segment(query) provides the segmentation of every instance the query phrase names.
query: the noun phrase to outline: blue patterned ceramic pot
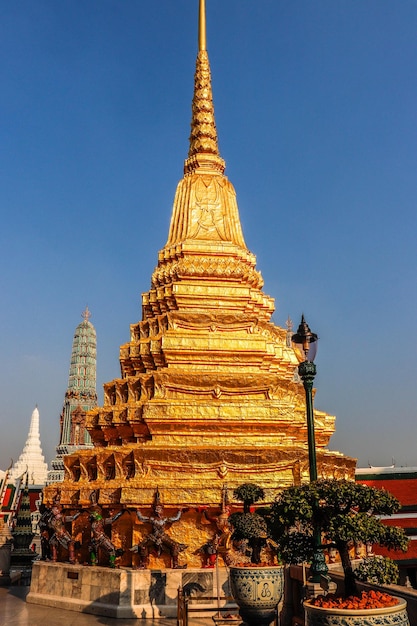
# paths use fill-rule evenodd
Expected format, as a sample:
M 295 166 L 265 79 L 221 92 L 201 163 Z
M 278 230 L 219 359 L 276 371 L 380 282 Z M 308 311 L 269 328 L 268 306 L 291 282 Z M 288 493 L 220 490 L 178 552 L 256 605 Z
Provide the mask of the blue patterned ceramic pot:
M 283 594 L 284 578 L 284 566 L 247 567 L 238 567 L 232 566 L 230 569 L 230 582 L 232 595 L 239 607 L 239 613 L 248 626 L 269 626 L 275 616 L 276 608 L 281 599 Z
M 311 606 L 308 601 L 304 602 L 304 606 L 306 614 L 306 626 L 410 626 L 406 608 L 406 601 L 401 598 L 397 598 L 398 605 L 383 608 L 354 610 L 344 609 L 329 609 Z

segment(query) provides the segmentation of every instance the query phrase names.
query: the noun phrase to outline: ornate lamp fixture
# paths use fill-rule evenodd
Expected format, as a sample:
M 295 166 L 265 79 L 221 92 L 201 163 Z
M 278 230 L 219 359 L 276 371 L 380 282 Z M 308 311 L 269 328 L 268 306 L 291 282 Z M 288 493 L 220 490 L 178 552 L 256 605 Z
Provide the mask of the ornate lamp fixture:
M 302 381 L 305 390 L 309 461 L 309 468 L 310 482 L 317 481 L 317 469 L 313 404 L 312 392 L 314 379 L 316 374 L 316 366 L 313 362 L 317 352 L 318 338 L 317 334 L 312 333 L 305 319 L 303 314 L 297 331 L 292 337 L 293 344 L 304 356 L 304 360 L 298 365 L 298 372 Z M 314 534 L 314 550 L 310 572 L 310 581 L 314 583 L 320 583 L 321 577 L 326 575 L 328 570 L 324 556 L 321 538 L 321 531 L 318 526 Z
M 313 361 L 317 352 L 318 337 L 316 333 L 312 333 L 302 314 L 301 322 L 296 333 L 292 337 L 292 341 L 294 345 L 304 356 L 304 360 L 298 365 L 298 372 L 303 383 L 306 396 L 306 410 L 308 434 L 309 466 L 310 481 L 317 481 L 317 469 L 315 439 L 313 406 L 312 395 L 313 384 L 316 373 L 316 367 Z

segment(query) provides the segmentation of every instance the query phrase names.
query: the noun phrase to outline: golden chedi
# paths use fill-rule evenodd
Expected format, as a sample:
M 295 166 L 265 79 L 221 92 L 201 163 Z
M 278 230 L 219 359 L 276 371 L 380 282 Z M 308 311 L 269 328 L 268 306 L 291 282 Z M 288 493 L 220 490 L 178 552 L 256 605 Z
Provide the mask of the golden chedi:
M 135 509 L 148 516 L 157 487 L 168 516 L 185 506 L 187 510 L 169 531 L 174 539 L 189 546 L 180 559 L 189 565 L 199 566 L 198 548 L 213 535 L 214 527 L 205 525 L 197 508 L 208 505 L 213 514 L 219 511 L 222 487 L 226 482 L 230 491 L 244 482 L 255 482 L 265 490 L 267 501 L 272 501 L 279 488 L 308 480 L 307 432 L 304 388 L 296 375 L 298 360 L 290 341 L 290 330 L 275 326 L 270 320 L 275 301 L 262 291 L 263 281 L 253 254 L 246 247 L 239 218 L 235 189 L 224 174 L 225 164 L 219 153 L 213 105 L 209 60 L 206 49 L 205 6 L 200 0 L 199 47 L 196 65 L 189 154 L 184 167 L 184 176 L 177 186 L 168 240 L 159 254 L 149 291 L 142 295 L 142 320 L 130 326 L 130 341 L 120 348 L 121 377 L 104 385 L 104 406 L 89 411 L 86 424 L 95 448 L 65 456 L 65 479 L 61 486 L 61 502 L 70 508 L 88 508 L 91 493 L 97 489 L 101 507 L 133 509 L 131 516 L 124 515 L 113 538 L 116 544 L 137 544 L 150 529 L 136 520 Z M 327 449 L 336 418 L 315 409 L 315 428 L 319 477 L 354 477 L 355 460 Z M 151 558 L 151 565 L 168 565 L 169 555 Z M 123 557 L 123 564 L 136 563 L 131 552 Z M 51 487 L 46 499 L 53 500 Z

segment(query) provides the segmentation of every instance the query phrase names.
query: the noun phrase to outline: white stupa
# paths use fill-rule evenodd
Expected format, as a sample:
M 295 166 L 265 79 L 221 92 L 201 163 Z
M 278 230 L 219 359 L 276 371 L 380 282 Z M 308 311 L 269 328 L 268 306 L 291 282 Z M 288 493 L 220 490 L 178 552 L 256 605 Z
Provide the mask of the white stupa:
M 9 477 L 10 479 L 15 480 L 23 475 L 27 470 L 28 476 L 28 485 L 43 485 L 46 483 L 48 470 L 42 450 L 41 445 L 39 427 L 39 412 L 36 406 L 32 414 L 28 436 L 23 450 L 19 458 L 12 468 Z

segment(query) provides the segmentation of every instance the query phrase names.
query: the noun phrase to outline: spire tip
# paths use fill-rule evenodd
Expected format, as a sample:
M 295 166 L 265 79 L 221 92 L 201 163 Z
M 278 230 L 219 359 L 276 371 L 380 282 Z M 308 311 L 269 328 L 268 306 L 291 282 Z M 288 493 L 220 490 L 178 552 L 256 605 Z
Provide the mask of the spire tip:
M 88 322 L 91 316 L 91 314 L 89 310 L 88 305 L 87 305 L 85 310 L 84 311 L 81 315 L 82 316 L 84 320 Z
M 204 51 L 207 49 L 206 34 L 206 19 L 205 0 L 199 0 L 199 26 L 198 37 L 199 51 Z

